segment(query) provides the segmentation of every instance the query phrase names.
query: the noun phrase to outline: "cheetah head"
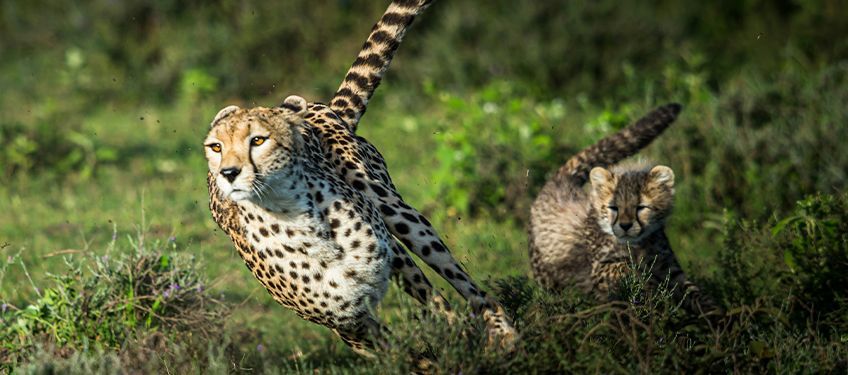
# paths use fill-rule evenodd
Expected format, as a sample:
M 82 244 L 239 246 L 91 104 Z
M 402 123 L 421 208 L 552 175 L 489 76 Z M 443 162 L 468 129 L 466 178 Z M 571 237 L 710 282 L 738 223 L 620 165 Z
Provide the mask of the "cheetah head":
M 637 243 L 663 226 L 666 218 L 671 214 L 674 190 L 674 172 L 666 166 L 655 166 L 651 168 L 631 169 L 622 171 L 610 170 L 600 167 L 593 168 L 590 173 L 591 189 L 591 202 L 598 215 L 598 223 L 604 231 L 616 237 L 619 242 L 628 242 Z
M 208 167 L 223 198 L 235 201 L 248 200 L 260 201 L 274 192 L 274 188 L 291 175 L 294 169 L 293 160 L 302 147 L 302 140 L 298 129 L 303 123 L 307 107 L 306 100 L 298 96 L 288 96 L 279 108 L 269 108 L 259 107 L 248 109 L 243 109 L 236 106 L 229 106 L 221 110 L 212 121 L 210 130 L 204 143 Z

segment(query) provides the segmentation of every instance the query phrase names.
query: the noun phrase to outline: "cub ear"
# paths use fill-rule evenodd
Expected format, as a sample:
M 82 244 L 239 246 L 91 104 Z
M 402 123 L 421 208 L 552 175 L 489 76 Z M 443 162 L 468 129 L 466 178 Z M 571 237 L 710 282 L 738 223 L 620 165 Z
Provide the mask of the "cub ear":
M 219 121 L 223 119 L 240 109 L 240 107 L 234 105 L 230 105 L 220 110 L 213 119 L 211 123 L 210 124 L 210 128 L 215 126 Z
M 591 170 L 589 175 L 590 179 L 593 189 L 597 191 L 603 189 L 608 189 L 613 183 L 613 177 L 612 173 L 608 170 L 602 167 L 596 167 Z
M 290 111 L 295 115 L 302 117 L 305 113 L 307 109 L 307 101 L 302 97 L 295 95 L 291 95 L 284 99 L 284 100 L 280 107 L 286 110 Z
M 674 185 L 674 174 L 671 168 L 664 166 L 660 165 L 652 168 L 649 173 L 649 179 L 650 183 L 660 186 L 664 186 L 669 189 L 673 189 Z

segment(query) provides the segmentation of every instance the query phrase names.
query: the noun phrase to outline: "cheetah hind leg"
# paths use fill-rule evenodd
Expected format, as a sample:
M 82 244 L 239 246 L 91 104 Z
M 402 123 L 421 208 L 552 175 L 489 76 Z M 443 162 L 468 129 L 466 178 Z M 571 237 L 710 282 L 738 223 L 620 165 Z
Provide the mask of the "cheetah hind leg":
M 379 193 L 374 191 L 374 184 L 385 185 L 378 183 L 371 183 L 369 195 L 377 199 L 382 216 L 389 230 L 409 249 L 421 258 L 429 266 L 452 285 L 469 303 L 474 312 L 481 315 L 487 326 L 489 347 L 498 346 L 508 351 L 513 350 L 519 335 L 512 325 L 511 320 L 497 301 L 486 295 L 476 284 L 452 256 L 447 247 L 427 219 L 415 209 L 406 204 L 394 190 L 381 188 Z
M 442 297 L 425 276 L 423 272 L 417 265 L 402 246 L 396 242 L 393 247 L 394 257 L 392 264 L 392 276 L 397 278 L 404 292 L 411 296 L 423 305 L 430 306 L 436 311 L 446 317 L 450 325 L 454 322 L 456 317 L 448 301 Z

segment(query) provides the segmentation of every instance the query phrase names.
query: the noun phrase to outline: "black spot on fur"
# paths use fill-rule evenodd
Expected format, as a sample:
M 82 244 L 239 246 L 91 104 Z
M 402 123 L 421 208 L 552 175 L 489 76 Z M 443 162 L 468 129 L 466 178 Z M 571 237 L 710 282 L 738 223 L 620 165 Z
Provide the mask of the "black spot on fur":
M 385 215 L 389 216 L 393 216 L 396 215 L 397 212 L 389 206 L 385 204 L 382 204 L 380 207 L 381 212 Z
M 436 252 L 444 252 L 448 250 L 439 242 L 435 241 L 434 241 L 430 243 L 432 244 L 431 245 Z
M 404 234 L 408 234 L 410 230 L 408 225 L 404 223 L 399 223 L 395 225 L 395 227 L 396 231 L 402 235 Z
M 402 215 L 403 217 L 413 223 L 418 223 L 419 221 L 416 216 L 406 212 L 403 212 Z
M 404 264 L 403 260 L 398 257 L 397 257 L 393 259 L 392 263 L 392 267 L 396 269 L 398 269 L 402 268 Z
M 378 185 L 374 184 L 371 184 L 371 188 L 377 195 L 381 197 L 385 197 L 388 196 L 388 195 L 387 191 Z

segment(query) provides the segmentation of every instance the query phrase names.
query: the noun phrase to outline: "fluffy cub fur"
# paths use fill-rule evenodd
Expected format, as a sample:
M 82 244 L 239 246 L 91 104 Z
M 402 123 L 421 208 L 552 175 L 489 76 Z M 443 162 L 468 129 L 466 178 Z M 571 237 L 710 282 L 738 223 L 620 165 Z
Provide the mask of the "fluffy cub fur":
M 559 288 L 573 285 L 602 299 L 608 298 L 609 293 L 632 268 L 631 261 L 650 272 L 650 284 L 654 286 L 669 279 L 676 298 L 683 298 L 686 306 L 695 312 L 713 310 L 715 305 L 687 280 L 674 255 L 664 231 L 665 222 L 672 212 L 674 189 L 674 173 L 669 167 L 658 165 L 632 164 L 609 167 L 646 146 L 674 121 L 680 110 L 680 105 L 672 104 L 657 109 L 627 128 L 582 151 L 569 160 L 542 189 L 532 207 L 530 229 L 530 256 L 535 278 L 549 288 Z M 588 179 L 591 185 L 588 194 L 583 188 Z

